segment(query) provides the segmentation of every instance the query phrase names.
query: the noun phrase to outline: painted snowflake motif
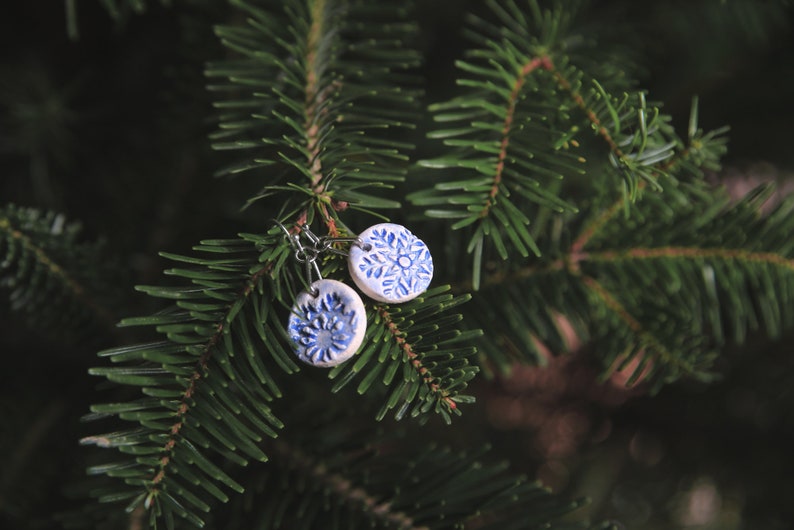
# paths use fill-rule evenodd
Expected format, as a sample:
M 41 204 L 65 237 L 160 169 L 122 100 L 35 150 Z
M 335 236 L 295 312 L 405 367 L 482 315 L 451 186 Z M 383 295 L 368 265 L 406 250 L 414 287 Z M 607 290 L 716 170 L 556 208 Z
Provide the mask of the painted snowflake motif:
M 425 291 L 432 279 L 433 271 L 432 257 L 426 245 L 403 226 L 387 223 L 372 227 L 363 233 L 361 237 L 367 250 L 356 256 L 354 266 L 356 273 L 354 279 L 361 289 L 374 298 L 385 302 L 400 302 L 410 300 Z
M 355 336 L 358 316 L 354 310 L 348 310 L 339 294 L 332 292 L 322 293 L 314 300 L 301 304 L 291 316 L 289 323 L 289 332 L 295 348 L 296 353 L 303 361 L 314 365 L 329 366 L 348 353 Z

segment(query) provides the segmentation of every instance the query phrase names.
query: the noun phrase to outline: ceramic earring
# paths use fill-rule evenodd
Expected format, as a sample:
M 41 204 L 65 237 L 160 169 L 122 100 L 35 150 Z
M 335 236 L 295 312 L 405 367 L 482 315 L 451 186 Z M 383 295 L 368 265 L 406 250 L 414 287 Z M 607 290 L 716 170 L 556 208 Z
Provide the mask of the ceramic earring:
M 316 260 L 318 256 L 318 249 L 314 247 L 302 247 L 298 235 L 291 235 L 280 223 L 295 250 L 295 259 L 305 264 L 307 279 L 310 284 L 307 290 L 301 292 L 294 301 L 287 325 L 287 330 L 294 352 L 300 360 L 313 366 L 324 367 L 333 367 L 351 358 L 362 344 L 366 331 L 366 312 L 361 298 L 352 288 L 339 281 L 328 279 L 322 279 Z M 318 279 L 312 283 L 312 271 Z
M 390 303 L 402 303 L 413 299 L 426 291 L 432 279 L 433 273 L 433 263 L 431 255 L 425 243 L 403 226 L 391 223 L 381 223 L 368 228 L 359 235 L 355 244 L 351 245 L 348 257 L 349 272 L 355 283 L 364 294 L 378 301 Z
M 354 290 L 341 282 L 329 279 L 321 279 L 312 283 L 309 290 L 301 292 L 296 298 L 292 308 L 287 327 L 294 351 L 300 360 L 310 365 L 322 367 L 333 367 L 347 360 L 355 354 L 364 339 L 366 328 L 366 312 L 362 301 Z

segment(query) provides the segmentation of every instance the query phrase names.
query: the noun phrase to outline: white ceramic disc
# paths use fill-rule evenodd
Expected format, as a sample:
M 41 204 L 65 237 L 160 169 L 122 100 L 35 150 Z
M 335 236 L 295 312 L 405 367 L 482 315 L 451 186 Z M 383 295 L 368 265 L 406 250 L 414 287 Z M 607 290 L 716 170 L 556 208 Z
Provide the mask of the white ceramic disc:
M 368 296 L 379 301 L 391 303 L 399 303 L 408 301 L 418 296 L 428 288 L 433 276 L 433 264 L 431 255 L 425 243 L 401 225 L 390 223 L 381 223 L 367 229 L 359 235 L 362 244 L 351 245 L 348 261 L 350 274 L 357 286 Z
M 292 341 L 295 353 L 304 363 L 321 367 L 332 367 L 345 361 L 354 355 L 364 339 L 366 328 L 366 314 L 362 300 L 352 288 L 336 280 L 324 279 L 312 283 L 310 291 L 304 291 L 297 296 L 289 318 L 287 331 Z M 316 297 L 311 291 L 317 292 Z

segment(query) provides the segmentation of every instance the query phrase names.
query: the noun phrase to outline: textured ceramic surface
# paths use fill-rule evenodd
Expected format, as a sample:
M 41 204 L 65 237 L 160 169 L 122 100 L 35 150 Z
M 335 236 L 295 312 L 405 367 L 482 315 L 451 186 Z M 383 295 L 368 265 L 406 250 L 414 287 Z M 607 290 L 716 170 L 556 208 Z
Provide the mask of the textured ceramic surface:
M 295 300 L 288 322 L 288 333 L 293 343 L 293 350 L 302 361 L 313 366 L 332 367 L 345 361 L 354 355 L 362 343 L 366 329 L 366 314 L 362 300 L 352 288 L 336 280 L 318 280 L 311 285 L 317 296 L 309 292 L 302 292 Z
M 382 223 L 370 227 L 359 235 L 362 244 L 351 246 L 348 261 L 351 277 L 364 294 L 376 300 L 391 303 L 399 303 L 408 301 L 418 296 L 428 288 L 433 276 L 433 264 L 431 255 L 425 243 L 400 224 Z

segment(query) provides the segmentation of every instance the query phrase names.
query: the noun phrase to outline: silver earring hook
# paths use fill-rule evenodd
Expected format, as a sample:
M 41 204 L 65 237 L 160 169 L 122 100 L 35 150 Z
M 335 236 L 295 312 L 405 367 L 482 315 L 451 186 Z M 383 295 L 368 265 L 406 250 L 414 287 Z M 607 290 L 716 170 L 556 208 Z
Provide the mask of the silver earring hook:
M 320 249 L 319 245 L 323 238 L 319 237 L 313 233 L 307 224 L 298 225 L 304 235 L 305 234 L 307 238 L 311 241 L 315 249 Z
M 289 231 L 281 222 L 276 219 L 271 219 L 284 233 L 291 242 L 292 236 Z
M 310 287 L 312 283 L 312 272 L 316 276 L 318 281 L 323 279 L 317 261 L 320 254 L 327 251 L 338 255 L 349 256 L 349 251 L 335 248 L 333 244 L 338 242 L 351 244 L 359 247 L 366 252 L 372 250 L 372 245 L 363 241 L 360 237 L 340 237 L 318 236 L 311 231 L 307 224 L 297 225 L 301 232 L 310 242 L 311 246 L 302 246 L 300 235 L 291 233 L 282 223 L 277 220 L 273 219 L 287 237 L 294 250 L 294 258 L 305 265 L 307 283 L 313 296 L 317 296 L 318 291 Z
M 319 255 L 319 250 L 317 246 L 319 239 L 304 226 L 300 226 L 302 232 L 306 232 L 307 236 L 315 245 L 311 247 L 304 247 L 301 243 L 299 234 L 291 234 L 282 223 L 277 220 L 273 220 L 281 229 L 285 234 L 294 250 L 294 255 L 295 260 L 305 265 L 306 280 L 312 295 L 316 297 L 319 292 L 316 288 L 312 288 L 312 272 L 314 272 L 318 281 L 323 279 L 320 269 L 317 263 L 317 259 Z
M 295 253 L 295 259 L 299 262 L 304 263 L 305 267 L 306 278 L 311 294 L 316 297 L 319 293 L 317 289 L 311 287 L 312 283 L 312 269 L 316 275 L 317 281 L 322 280 L 322 275 L 319 267 L 317 263 L 318 254 L 317 249 L 310 247 L 304 247 L 300 242 L 299 238 L 295 238 L 297 249 Z
M 371 250 L 371 245 L 363 242 L 362 238 L 356 237 L 335 237 L 323 236 L 319 237 L 311 231 L 307 225 L 298 225 L 301 230 L 312 243 L 315 249 L 318 253 L 327 251 L 339 255 L 348 256 L 349 252 L 345 250 L 341 250 L 333 247 L 333 243 L 351 243 L 367 251 Z
M 350 243 L 359 247 L 366 251 L 371 250 L 371 245 L 367 243 L 364 243 L 362 239 L 358 237 L 337 237 L 333 238 L 329 237 L 320 238 L 321 247 L 323 251 L 328 251 L 335 254 L 345 256 L 349 256 L 349 251 L 337 249 L 331 245 L 338 242 L 345 243 Z

